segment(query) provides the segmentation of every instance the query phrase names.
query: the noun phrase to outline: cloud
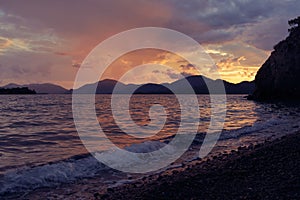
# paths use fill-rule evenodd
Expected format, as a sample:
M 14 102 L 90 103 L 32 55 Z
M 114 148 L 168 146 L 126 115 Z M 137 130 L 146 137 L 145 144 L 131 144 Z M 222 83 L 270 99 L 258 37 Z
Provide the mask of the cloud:
M 19 39 L 13 39 L 2 37 L 0 35 L 0 53 L 4 54 L 4 53 L 8 52 L 21 51 L 32 51 L 30 47 L 23 41 Z
M 246 0 L 205 1 L 193 0 L 188 1 L 176 0 L 154 0 L 150 1 L 122 0 L 88 0 L 84 1 L 78 0 L 62 0 L 58 1 L 48 0 L 28 0 L 22 3 L 15 1 L 0 0 L 0 61 L 2 65 L 2 78 L 5 79 L 4 73 L 13 80 L 14 73 L 13 69 L 24 75 L 15 80 L 33 80 L 39 76 L 38 80 L 65 81 L 71 81 L 84 58 L 98 43 L 115 34 L 132 28 L 148 26 L 155 26 L 169 28 L 185 33 L 204 45 L 210 55 L 218 62 L 223 59 L 234 59 L 228 62 L 235 63 L 234 66 L 242 66 L 240 74 L 235 67 L 230 67 L 231 71 L 223 71 L 223 75 L 229 79 L 236 76 L 240 79 L 249 75 L 253 76 L 255 72 L 268 56 L 273 46 L 287 35 L 287 20 L 299 15 L 300 0 L 276 0 L 272 1 L 264 0 L 255 2 Z M 132 60 L 131 64 L 122 63 L 111 74 L 116 74 L 128 70 L 128 65 L 141 64 Z M 172 57 L 163 53 L 154 58 L 163 64 L 170 64 Z M 239 65 L 233 60 L 244 56 L 245 60 L 241 60 Z M 164 78 L 177 76 L 171 72 L 167 73 Z M 191 69 L 185 68 L 182 73 L 192 73 Z M 145 55 L 144 61 L 148 61 L 150 56 Z M 153 75 L 153 80 L 159 79 Z M 68 77 L 64 80 L 63 76 Z
M 71 66 L 69 59 L 61 56 L 59 60 L 55 55 L 51 54 L 42 53 L 22 52 L 16 52 L 13 54 L 9 54 L 1 55 L 0 66 L 1 73 L 0 74 L 0 79 L 5 80 L 16 80 L 13 82 L 17 82 L 21 81 L 26 83 L 49 82 L 70 81 L 74 79 L 76 73 L 75 69 L 70 71 L 67 67 L 61 67 L 64 66 Z
M 52 27 L 58 35 L 68 37 L 74 38 L 85 36 L 87 40 L 88 35 L 98 36 L 97 41 L 102 40 L 110 34 L 135 27 L 154 23 L 158 25 L 169 19 L 170 13 L 168 6 L 158 1 L 152 2 L 145 1 L 125 0 L 117 1 L 101 0 L 97 1 L 93 0 L 88 0 L 84 2 L 80 0 L 73 0 L 71 4 L 69 0 L 63 0 L 54 2 L 50 0 L 39 1 L 35 0 L 28 0 L 26 4 L 18 4 L 13 1 L 0 1 L 2 9 L 19 16 L 22 19 L 30 19 L 45 27 Z
M 270 18 L 263 20 L 258 23 L 248 27 L 246 27 L 243 33 L 240 37 L 240 39 L 244 41 L 244 42 L 252 45 L 260 49 L 266 50 L 268 51 L 272 50 L 275 45 L 276 44 L 280 41 L 284 39 L 288 34 L 288 29 L 289 27 L 287 21 L 288 23 L 289 18 L 285 16 L 285 17 L 280 16 L 282 17 L 276 17 Z
M 81 64 L 82 63 L 74 63 L 73 62 L 72 67 L 76 68 L 80 68 Z
M 184 71 L 180 72 L 176 70 L 167 69 L 167 70 L 163 71 L 165 70 L 153 70 L 152 73 L 156 75 L 158 74 L 162 75 L 166 75 L 170 80 L 171 81 L 177 80 L 182 78 L 185 77 L 196 75 L 194 73 L 186 72 Z
M 54 2 L 50 0 L 39 1 L 35 0 L 28 0 L 26 4 L 17 4 L 13 1 L 5 1 L 1 1 L 1 8 L 10 12 L 10 17 L 6 17 L 6 22 L 18 25 L 18 29 L 25 26 L 31 30 L 41 30 L 52 29 L 53 33 L 61 37 L 66 38 L 71 42 L 70 46 L 86 48 L 89 50 L 99 42 L 113 34 L 132 28 L 144 26 L 161 26 L 177 30 L 196 38 L 199 42 L 204 43 L 222 42 L 231 40 L 238 36 L 247 27 L 253 27 L 249 30 L 255 30 L 254 25 L 262 21 L 276 17 L 290 18 L 298 14 L 298 9 L 300 5 L 299 1 L 282 1 L 276 0 L 271 2 L 267 0 L 256 2 L 240 0 L 210 1 L 205 1 L 191 0 L 187 3 L 180 0 L 148 1 L 123 0 L 119 1 L 99 0 L 100 1 L 88 0 L 83 3 L 79 0 L 73 0 L 71 5 L 68 0 Z M 84 46 L 90 47 L 83 47 L 81 42 L 84 41 Z
M 152 73 L 158 75 L 156 74 L 165 75 L 170 79 L 173 80 L 177 80 L 183 77 L 181 75 L 180 77 L 180 72 L 176 72 L 175 70 L 168 69 L 166 70 L 153 70 Z
M 72 54 L 65 52 L 52 52 L 55 54 L 61 56 L 68 56 L 72 55 Z
M 11 41 L 6 38 L 0 37 L 0 55 L 4 53 L 11 44 Z
M 175 70 L 171 70 L 169 69 L 165 72 L 164 72 L 170 79 L 177 80 L 181 78 L 180 73 L 176 72 L 173 71 Z
M 182 72 L 181 75 L 185 77 L 187 77 L 195 75 L 196 74 L 186 72 Z
M 241 61 L 242 61 L 246 60 L 244 56 L 240 56 L 242 57 L 228 57 L 220 60 L 217 64 L 218 68 L 225 69 L 231 69 L 236 67 L 237 66 L 241 66 Z
M 194 65 L 193 65 L 189 63 L 185 65 L 180 65 L 180 68 L 185 71 L 188 70 L 193 70 L 195 68 Z
M 180 0 L 169 0 L 175 8 L 178 18 L 182 19 L 181 21 L 193 21 L 193 28 L 187 28 L 183 29 L 179 26 L 178 30 L 188 34 L 192 36 L 202 43 L 218 43 L 232 40 L 244 32 L 250 32 L 254 37 L 259 38 L 259 34 L 260 30 L 264 30 L 271 31 L 266 35 L 270 36 L 275 35 L 272 39 L 268 39 L 270 43 L 277 39 L 283 38 L 286 34 L 286 21 L 299 15 L 300 1 L 294 0 L 288 0 L 284 1 L 280 0 L 275 0 L 271 1 L 267 0 L 256 1 L 255 4 L 253 1 L 237 0 L 211 1 L 205 1 L 191 0 L 187 3 Z M 257 47 L 270 50 L 269 44 Z M 257 24 L 261 24 L 262 21 L 264 25 L 260 27 L 256 27 Z M 273 19 L 273 25 L 266 24 Z M 196 28 L 194 27 L 203 27 L 201 28 Z M 177 24 L 174 21 L 173 24 Z

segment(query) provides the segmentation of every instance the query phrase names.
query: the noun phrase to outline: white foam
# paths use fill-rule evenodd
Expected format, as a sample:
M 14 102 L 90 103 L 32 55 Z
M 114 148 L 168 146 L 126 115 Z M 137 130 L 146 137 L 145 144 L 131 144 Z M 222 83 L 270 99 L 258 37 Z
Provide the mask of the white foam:
M 82 178 L 92 177 L 109 169 L 109 168 L 102 164 L 93 157 L 89 156 L 82 158 L 76 160 L 72 159 L 30 168 L 28 167 L 8 172 L 1 177 L 0 182 L 0 196 L 6 193 L 30 191 L 36 188 L 43 187 L 50 187 L 59 185 L 63 183 L 67 183 Z M 264 122 L 255 122 L 252 126 L 248 126 L 235 130 L 231 130 L 223 131 L 220 139 L 223 140 L 241 137 L 241 136 L 262 130 L 276 125 L 280 125 L 287 122 L 287 120 L 276 118 L 272 118 Z M 158 141 L 147 141 L 139 144 L 132 144 L 131 146 L 125 147 L 125 150 L 138 153 L 142 153 L 155 151 L 166 145 L 164 142 Z M 180 167 L 183 166 L 180 164 L 175 164 L 158 171 L 162 171 L 168 169 Z M 118 185 L 130 182 L 130 180 L 121 180 L 113 183 Z M 198 157 L 194 157 L 184 161 L 189 162 L 196 160 Z
M 253 126 L 246 126 L 242 128 L 234 130 L 226 130 L 222 132 L 220 139 L 223 140 L 235 138 L 237 138 L 247 134 L 252 134 L 250 133 L 256 132 L 261 130 L 266 129 L 272 126 L 282 124 L 286 122 L 287 121 L 282 119 L 276 118 L 272 118 L 268 120 L 263 122 L 257 122 L 252 125 Z
M 141 143 L 137 144 L 133 144 L 129 146 L 125 147 L 125 150 L 137 153 L 143 153 L 152 152 L 157 150 L 165 146 L 165 143 L 158 141 L 148 141 Z
M 49 187 L 72 181 L 84 177 L 91 177 L 98 173 L 106 167 L 91 156 L 77 160 L 61 161 L 56 163 L 39 166 L 32 168 L 25 168 L 14 171 L 9 172 L 3 175 L 0 182 L 0 195 L 5 193 L 20 192 L 30 190 L 41 187 Z
M 92 177 L 104 170 L 110 169 L 91 156 L 87 156 L 89 157 L 81 158 L 76 160 L 72 159 L 65 161 L 60 161 L 56 163 L 48 164 L 31 168 L 30 167 L 26 167 L 13 171 L 8 172 L 1 177 L 0 182 L 0 196 L 6 193 L 21 192 L 29 191 L 41 187 L 50 187 L 59 185 L 63 183 L 67 183 L 82 178 Z M 139 153 L 144 152 L 149 152 L 157 150 L 161 148 L 165 145 L 163 142 L 157 141 L 148 141 L 138 144 L 134 144 L 125 148 L 126 150 L 135 152 Z M 118 184 L 125 183 L 124 181 L 118 182 Z

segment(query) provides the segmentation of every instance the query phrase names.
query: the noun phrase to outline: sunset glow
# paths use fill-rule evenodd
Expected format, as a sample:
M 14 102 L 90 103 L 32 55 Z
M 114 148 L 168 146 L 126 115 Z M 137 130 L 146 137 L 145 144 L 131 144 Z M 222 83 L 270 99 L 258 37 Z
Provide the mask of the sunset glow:
M 249 1 L 238 1 L 228 4 L 209 1 L 202 3 L 195 1 L 184 3 L 180 1 L 134 1 L 130 0 L 120 1 L 92 1 L 85 4 L 76 0 L 70 5 L 65 1 L 42 1 L 31 1 L 21 6 L 10 1 L 1 1 L 0 14 L 0 52 L 1 86 L 12 82 L 21 84 L 26 83 L 42 83 L 47 82 L 59 84 L 67 88 L 71 88 L 78 69 L 84 59 L 94 47 L 104 40 L 120 32 L 134 28 L 152 26 L 168 28 L 184 33 L 198 41 L 215 61 L 222 79 L 234 83 L 253 80 L 259 68 L 270 54 L 275 43 L 287 36 L 288 19 L 295 17 L 298 11 L 294 5 L 297 1 L 275 1 L 265 6 L 265 2 L 254 4 Z M 113 79 L 117 78 L 119 73 L 138 64 L 149 62 L 172 65 L 176 68 L 181 68 L 175 57 L 167 54 L 144 52 L 121 57 L 114 63 L 118 66 L 116 71 L 110 71 L 108 77 Z M 159 74 L 146 71 L 126 83 L 140 83 L 144 81 L 159 83 L 176 81 L 176 77 L 164 72 Z M 181 69 L 186 74 L 194 74 L 190 69 Z M 280 12 L 276 8 L 281 7 Z
M 0 0 L 0 144 L 0 199 L 96 199 L 118 200 L 139 199 L 267 199 L 300 199 L 300 144 L 300 0 L 131 0 Z

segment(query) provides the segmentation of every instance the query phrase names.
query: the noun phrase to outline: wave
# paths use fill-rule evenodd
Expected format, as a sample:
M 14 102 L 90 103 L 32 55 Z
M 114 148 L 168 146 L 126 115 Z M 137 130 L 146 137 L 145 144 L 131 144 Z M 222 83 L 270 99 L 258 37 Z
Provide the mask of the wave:
M 89 177 L 93 177 L 101 171 L 108 168 L 104 165 L 100 163 L 92 156 L 87 157 L 78 159 L 73 158 L 66 161 L 61 161 L 54 163 L 43 165 L 31 168 L 27 167 L 13 171 L 8 172 L 1 177 L 0 182 L 0 195 L 4 195 L 10 193 L 16 193 L 29 191 L 41 187 L 49 187 L 56 186 L 62 183 L 65 183 L 76 180 L 80 178 Z
M 251 126 L 246 126 L 239 129 L 233 130 L 226 130 L 222 131 L 222 133 L 220 137 L 220 140 L 223 140 L 236 138 L 240 137 L 244 135 L 250 134 L 261 130 L 266 129 L 275 125 L 277 125 L 285 123 L 285 120 L 278 118 L 272 118 L 268 120 L 263 122 L 257 122 L 255 123 Z
M 110 168 L 102 164 L 90 154 L 86 155 L 78 155 L 68 159 L 34 167 L 24 167 L 14 171 L 9 171 L 0 176 L 0 196 L 13 193 L 21 193 L 42 187 L 50 187 L 57 186 L 63 183 L 68 183 L 83 178 L 93 177 L 102 173 L 107 173 Z M 220 139 L 223 140 L 238 138 L 244 135 L 265 129 L 285 122 L 278 118 L 272 118 L 264 122 L 259 122 L 255 123 L 251 126 L 247 126 L 236 130 L 224 130 L 221 135 Z M 159 149 L 166 145 L 166 141 L 149 141 L 138 144 L 133 144 L 124 148 L 129 151 L 139 153 L 151 152 Z M 195 138 L 196 144 L 203 141 L 204 134 L 200 134 Z
M 106 172 L 111 169 L 103 164 L 102 164 L 91 155 L 78 155 L 66 160 L 56 162 L 38 166 L 34 167 L 24 167 L 14 171 L 10 171 L 0 176 L 0 196 L 13 193 L 21 193 L 33 190 L 37 188 L 44 187 L 50 187 L 57 186 L 63 183 L 68 183 L 77 180 L 81 178 L 86 178 L 93 177 L 102 173 Z M 138 144 L 134 144 L 125 148 L 126 150 L 138 153 L 145 152 L 149 152 L 157 150 L 163 147 L 165 143 L 158 141 L 148 141 Z

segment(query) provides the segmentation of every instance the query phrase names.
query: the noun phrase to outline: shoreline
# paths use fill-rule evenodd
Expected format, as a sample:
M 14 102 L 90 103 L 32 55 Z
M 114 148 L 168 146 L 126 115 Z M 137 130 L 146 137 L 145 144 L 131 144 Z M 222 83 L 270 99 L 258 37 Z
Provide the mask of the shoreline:
M 77 182 L 62 185 L 55 188 L 42 188 L 32 191 L 20 198 L 23 199 L 39 199 L 43 197 L 50 199 L 152 199 L 229 199 L 287 199 L 300 198 L 300 174 L 297 169 L 300 167 L 300 132 L 299 130 L 294 133 L 272 141 L 268 141 L 247 147 L 239 147 L 237 151 L 234 150 L 229 153 L 225 153 L 220 155 L 199 160 L 184 166 L 180 169 L 174 168 L 161 173 L 143 177 L 142 179 L 135 180 L 129 177 L 126 183 L 109 188 L 99 190 L 101 183 L 99 178 L 84 179 Z
M 300 130 L 295 133 L 270 142 L 267 142 L 246 148 L 240 147 L 238 151 L 233 151 L 229 154 L 225 154 L 221 156 L 216 156 L 211 160 L 209 159 L 205 162 L 192 166 L 188 166 L 186 170 L 182 171 L 173 171 L 171 175 L 165 175 L 152 180 L 151 179 L 110 189 L 106 192 L 102 194 L 94 194 L 95 199 L 191 199 L 295 199 L 300 198 L 300 174 L 299 170 L 300 162 Z

